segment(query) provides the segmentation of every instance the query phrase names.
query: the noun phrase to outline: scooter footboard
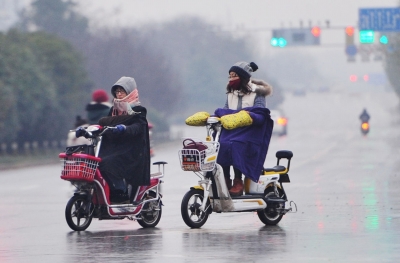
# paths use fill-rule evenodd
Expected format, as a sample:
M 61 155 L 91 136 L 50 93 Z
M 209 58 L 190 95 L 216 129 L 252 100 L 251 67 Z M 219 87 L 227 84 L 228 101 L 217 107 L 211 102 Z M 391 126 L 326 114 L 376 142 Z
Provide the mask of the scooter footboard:
M 254 196 L 241 196 L 236 198 L 232 199 L 234 207 L 235 208 L 231 211 L 252 211 L 265 209 L 267 207 L 267 203 L 265 202 L 261 196 L 260 197 Z

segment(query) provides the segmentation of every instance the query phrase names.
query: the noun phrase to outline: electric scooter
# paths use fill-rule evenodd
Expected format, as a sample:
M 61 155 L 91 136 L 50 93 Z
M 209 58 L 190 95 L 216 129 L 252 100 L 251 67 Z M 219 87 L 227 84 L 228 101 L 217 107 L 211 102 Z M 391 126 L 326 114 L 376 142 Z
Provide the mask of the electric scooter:
M 244 188 L 245 195 L 239 196 L 230 196 L 225 180 L 222 167 L 216 163 L 219 149 L 219 144 L 218 140 L 221 130 L 221 123 L 218 117 L 208 117 L 206 126 L 207 132 L 206 141 L 195 141 L 195 144 L 203 146 L 196 149 L 189 149 L 185 147 L 179 151 L 179 155 L 181 168 L 185 171 L 192 171 L 200 178 L 198 185 L 192 186 L 184 196 L 181 203 L 181 215 L 186 225 L 192 228 L 199 228 L 203 226 L 212 212 L 220 213 L 227 212 L 257 212 L 259 219 L 266 225 L 275 225 L 279 223 L 284 215 L 289 212 L 297 212 L 297 205 L 292 201 L 289 202 L 289 207 L 287 207 L 288 198 L 282 183 L 290 183 L 289 174 L 290 162 L 294 154 L 290 151 L 284 150 L 276 152 L 277 165 L 271 168 L 264 168 L 258 182 L 254 182 L 247 178 L 245 179 Z M 281 160 L 286 160 L 286 166 L 280 164 Z M 210 137 L 214 133 L 214 140 Z
M 74 194 L 68 202 L 65 211 L 65 216 L 67 223 L 72 230 L 79 231 L 83 231 L 87 229 L 91 223 L 93 217 L 102 220 L 119 220 L 123 219 L 136 220 L 143 228 L 154 227 L 160 222 L 162 211 L 162 204 L 161 183 L 163 183 L 164 171 L 164 166 L 168 163 L 160 161 L 152 164 L 158 166 L 158 172 L 151 174 L 150 185 L 146 186 L 140 186 L 135 193 L 128 185 L 129 194 L 134 195 L 132 203 L 110 203 L 110 187 L 99 171 L 98 166 L 102 159 L 98 157 L 101 147 L 102 135 L 106 132 L 117 128 L 114 127 L 104 127 L 97 125 L 92 125 L 87 127 L 85 137 L 91 140 L 91 145 L 82 145 L 67 147 L 66 152 L 58 154 L 62 161 L 62 168 L 61 179 L 68 181 L 77 188 Z

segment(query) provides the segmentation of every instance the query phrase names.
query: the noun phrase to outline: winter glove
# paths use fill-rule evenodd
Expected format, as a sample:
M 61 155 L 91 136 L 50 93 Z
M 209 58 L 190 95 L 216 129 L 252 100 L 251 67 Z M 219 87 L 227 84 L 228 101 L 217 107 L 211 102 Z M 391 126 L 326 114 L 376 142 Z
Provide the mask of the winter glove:
M 253 122 L 253 120 L 250 115 L 247 111 L 242 110 L 238 112 L 237 113 L 225 115 L 221 117 L 221 123 L 224 128 L 228 130 L 230 130 L 234 129 L 251 125 Z
M 122 124 L 117 125 L 114 127 L 117 129 L 113 129 L 113 133 L 117 134 L 121 134 L 125 132 L 126 128 L 126 126 Z
M 206 112 L 198 112 L 189 117 L 185 120 L 185 123 L 190 126 L 205 126 L 207 121 L 208 117 L 210 117 L 210 114 Z
M 79 127 L 75 130 L 75 134 L 76 138 L 78 138 L 84 136 L 86 133 L 86 129 L 83 127 Z

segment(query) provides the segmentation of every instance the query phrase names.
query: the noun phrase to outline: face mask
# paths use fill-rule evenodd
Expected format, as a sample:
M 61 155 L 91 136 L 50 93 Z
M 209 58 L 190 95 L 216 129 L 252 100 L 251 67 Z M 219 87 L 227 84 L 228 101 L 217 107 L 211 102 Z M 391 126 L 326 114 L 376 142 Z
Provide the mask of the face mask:
M 235 90 L 239 90 L 240 88 L 240 86 L 241 82 L 239 78 L 234 80 L 229 81 L 229 82 L 228 86 L 232 89 Z

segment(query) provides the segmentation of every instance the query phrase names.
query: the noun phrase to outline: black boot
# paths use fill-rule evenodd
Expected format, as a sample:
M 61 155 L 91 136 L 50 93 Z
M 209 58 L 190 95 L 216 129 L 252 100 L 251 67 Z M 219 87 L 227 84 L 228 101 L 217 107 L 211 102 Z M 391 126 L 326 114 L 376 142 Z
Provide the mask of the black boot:
M 127 193 L 120 190 L 116 190 L 111 193 L 110 200 L 113 203 L 129 203 L 129 197 Z

